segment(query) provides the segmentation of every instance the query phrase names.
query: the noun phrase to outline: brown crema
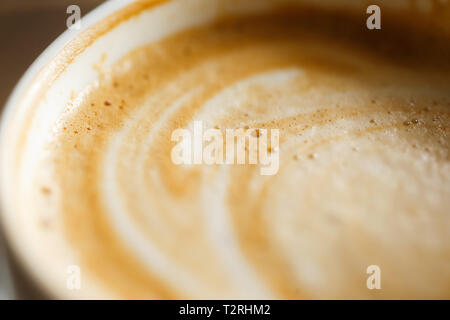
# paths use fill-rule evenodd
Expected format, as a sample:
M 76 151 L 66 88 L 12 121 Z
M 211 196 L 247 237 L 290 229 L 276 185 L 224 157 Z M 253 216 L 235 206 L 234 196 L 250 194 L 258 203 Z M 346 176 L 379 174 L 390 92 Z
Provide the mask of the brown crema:
M 419 17 L 384 14 L 382 30 L 370 31 L 365 28 L 365 17 L 351 13 L 295 7 L 263 15 L 223 19 L 213 24 L 186 31 L 132 52 L 110 69 L 102 70 L 100 80 L 85 90 L 62 119 L 54 140 L 49 143 L 58 191 L 42 189 L 42 197 L 56 196 L 60 198 L 63 225 L 71 246 L 79 254 L 81 267 L 113 293 L 125 298 L 450 298 L 450 138 L 450 37 Z M 212 127 L 280 129 L 280 170 L 275 176 L 261 176 L 256 165 L 214 166 L 201 165 L 177 166 L 171 160 L 171 134 L 175 129 L 188 127 L 195 120 L 203 120 Z M 366 268 L 376 264 L 382 269 L 382 291 L 368 290 Z

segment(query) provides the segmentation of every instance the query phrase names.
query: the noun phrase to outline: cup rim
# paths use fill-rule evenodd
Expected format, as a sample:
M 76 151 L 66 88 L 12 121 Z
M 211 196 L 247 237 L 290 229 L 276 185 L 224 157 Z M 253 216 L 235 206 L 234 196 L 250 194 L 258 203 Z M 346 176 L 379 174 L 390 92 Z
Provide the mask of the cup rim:
M 167 0 L 110 0 L 104 2 L 82 17 L 83 24 L 80 30 L 66 30 L 47 47 L 30 66 L 21 77 L 10 94 L 0 115 L 0 139 L 4 140 L 6 134 L 5 130 L 6 124 L 13 114 L 16 106 L 20 103 L 21 99 L 27 95 L 33 85 L 44 81 L 40 76 L 47 68 L 55 68 L 50 73 L 59 72 L 51 63 L 61 57 L 70 57 L 74 58 L 81 54 L 98 39 L 110 32 L 122 23 L 138 15 L 146 10 L 169 1 Z M 3 233 L 6 244 L 13 258 L 30 279 L 32 284 L 37 286 L 42 293 L 49 297 L 69 298 L 67 293 L 54 284 L 51 275 L 39 273 L 33 266 L 25 244 L 21 242 L 19 234 L 7 217 L 13 214 L 7 207 L 5 199 L 5 192 L 6 186 L 4 181 L 0 181 L 0 229 Z M 0 157 L 3 161 L 3 151 L 0 147 Z M 66 62 L 59 62 L 60 68 Z

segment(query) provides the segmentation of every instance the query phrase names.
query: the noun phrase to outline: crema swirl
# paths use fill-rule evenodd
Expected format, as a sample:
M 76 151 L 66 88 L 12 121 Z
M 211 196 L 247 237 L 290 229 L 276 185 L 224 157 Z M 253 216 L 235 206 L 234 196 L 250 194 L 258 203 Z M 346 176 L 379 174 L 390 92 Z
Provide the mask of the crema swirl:
M 59 117 L 46 144 L 46 157 L 38 161 L 43 171 L 29 172 L 33 207 L 41 208 L 36 221 L 45 233 L 60 230 L 74 254 L 74 261 L 95 286 L 116 297 L 135 298 L 450 298 L 450 39 L 447 33 L 433 30 L 427 24 L 411 23 L 399 16 L 385 16 L 382 30 L 373 32 L 365 29 L 360 14 L 304 8 L 292 8 L 261 15 L 222 19 L 214 23 L 184 31 L 132 52 L 110 68 L 99 68 L 100 79 L 74 96 L 65 113 Z M 279 171 L 273 176 L 260 175 L 259 165 L 175 165 L 171 159 L 171 134 L 176 129 L 190 127 L 194 121 L 201 121 L 213 129 L 255 128 L 280 130 Z M 367 268 L 372 265 L 380 267 L 382 291 L 370 290 L 366 287 Z

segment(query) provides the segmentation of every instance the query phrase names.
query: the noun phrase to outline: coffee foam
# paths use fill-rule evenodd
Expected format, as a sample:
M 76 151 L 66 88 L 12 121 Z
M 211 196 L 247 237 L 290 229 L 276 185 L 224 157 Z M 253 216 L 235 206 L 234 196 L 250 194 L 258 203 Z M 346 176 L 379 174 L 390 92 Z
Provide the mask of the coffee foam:
M 292 298 L 449 297 L 449 219 L 448 215 L 450 170 L 449 153 L 449 40 L 447 36 L 416 26 L 412 36 L 408 25 L 388 19 L 385 29 L 375 35 L 360 29 L 360 17 L 350 14 L 302 9 L 238 19 L 225 19 L 213 25 L 184 32 L 133 52 L 111 68 L 102 72 L 100 79 L 76 96 L 65 114 L 58 120 L 44 158 L 36 165 L 47 170 L 21 173 L 32 178 L 28 191 L 33 197 L 32 205 L 48 215 L 40 223 L 43 229 L 62 231 L 77 262 L 97 286 L 120 297 L 131 298 Z M 252 127 L 280 129 L 280 170 L 274 177 L 260 176 L 256 166 L 175 166 L 170 159 L 172 130 L 190 126 L 195 119 L 222 128 Z M 383 291 L 375 294 L 365 287 L 366 267 L 373 264 L 381 266 Z M 436 37 L 433 45 L 427 43 L 431 33 Z

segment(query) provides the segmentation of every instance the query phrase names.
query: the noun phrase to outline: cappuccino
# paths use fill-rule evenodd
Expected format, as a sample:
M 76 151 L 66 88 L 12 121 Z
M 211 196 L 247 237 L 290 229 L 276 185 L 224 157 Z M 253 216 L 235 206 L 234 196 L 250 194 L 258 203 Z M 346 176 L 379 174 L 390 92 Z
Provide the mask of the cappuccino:
M 1 167 L 15 172 L 11 181 L 3 179 L 2 184 L 11 183 L 14 212 L 22 217 L 24 241 L 31 249 L 29 255 L 36 258 L 48 255 L 47 270 L 63 280 L 66 265 L 80 266 L 80 297 L 208 299 L 450 298 L 450 136 L 450 34 L 443 28 L 411 21 L 394 12 L 383 14 L 382 30 L 367 30 L 363 12 L 290 5 L 246 15 L 228 15 L 177 32 L 133 50 L 111 65 L 96 61 L 97 79 L 76 93 L 54 120 L 35 158 L 26 143 L 2 148 L 3 153 L 11 152 L 17 157 L 16 168 Z M 279 130 L 278 169 L 273 175 L 260 175 L 261 163 L 178 164 L 171 160 L 174 131 L 191 127 L 199 120 L 209 128 Z M 368 289 L 366 268 L 375 264 L 381 271 L 380 289 Z M 32 244 L 42 238 L 46 248 Z M 22 126 L 20 132 L 37 126 Z

